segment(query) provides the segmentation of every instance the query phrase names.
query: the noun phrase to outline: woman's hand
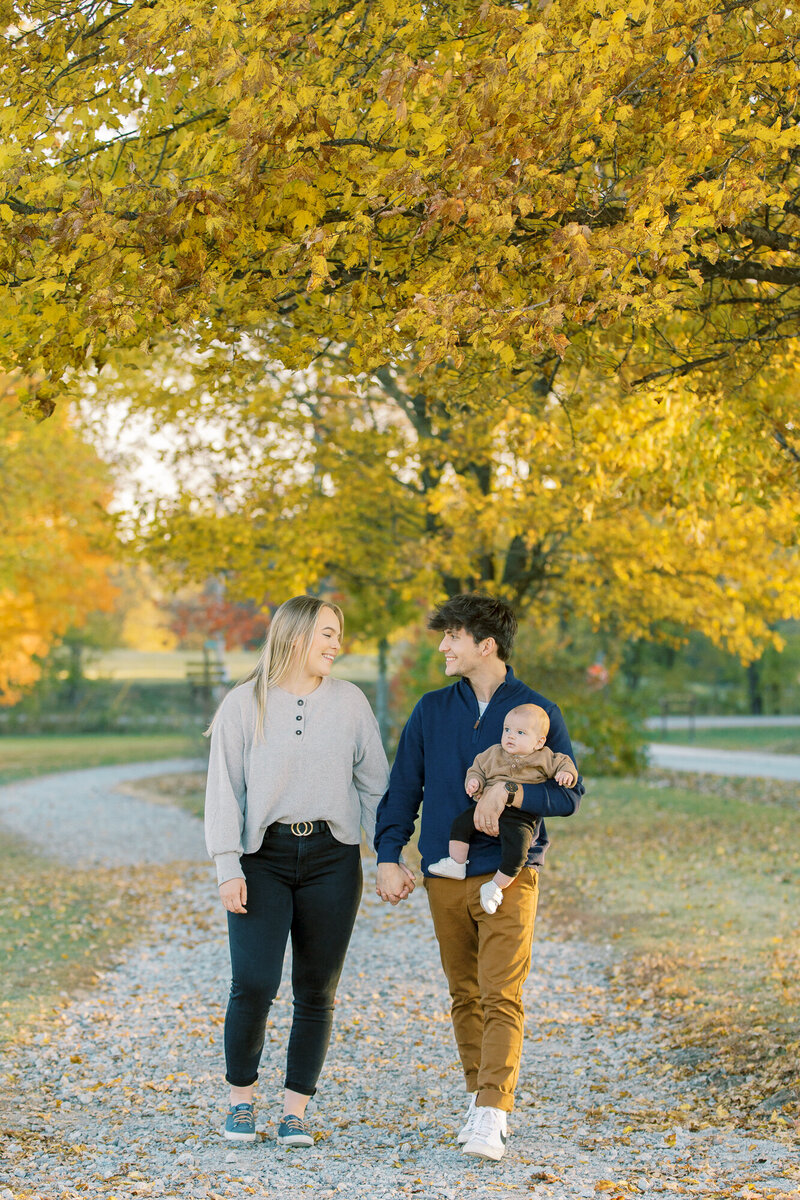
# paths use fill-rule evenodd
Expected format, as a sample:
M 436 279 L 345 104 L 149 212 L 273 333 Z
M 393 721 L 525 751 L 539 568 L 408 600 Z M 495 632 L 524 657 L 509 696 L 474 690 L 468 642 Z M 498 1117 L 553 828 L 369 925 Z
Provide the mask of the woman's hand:
M 247 890 L 246 880 L 242 877 L 236 877 L 219 885 L 219 895 L 224 908 L 229 912 L 246 914 Z
M 415 888 L 415 878 L 413 872 L 403 863 L 381 863 L 377 869 L 376 892 L 380 899 L 393 905 L 408 897 Z

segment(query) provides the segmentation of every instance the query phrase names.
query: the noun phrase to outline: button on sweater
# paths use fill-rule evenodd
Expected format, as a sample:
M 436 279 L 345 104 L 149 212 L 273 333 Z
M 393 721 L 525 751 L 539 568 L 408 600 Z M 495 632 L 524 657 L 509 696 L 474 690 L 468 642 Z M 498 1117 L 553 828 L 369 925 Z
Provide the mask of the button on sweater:
M 359 844 L 362 825 L 372 845 L 376 808 L 388 781 L 388 766 L 376 720 L 364 693 L 349 681 L 326 677 L 314 692 L 300 697 L 276 687 L 269 688 L 262 738 L 256 739 L 256 700 L 252 680 L 238 686 L 223 701 L 212 729 L 205 811 L 206 846 L 216 865 L 218 884 L 243 875 L 239 856 L 259 850 L 268 824 L 326 820 L 334 837 L 345 844 Z

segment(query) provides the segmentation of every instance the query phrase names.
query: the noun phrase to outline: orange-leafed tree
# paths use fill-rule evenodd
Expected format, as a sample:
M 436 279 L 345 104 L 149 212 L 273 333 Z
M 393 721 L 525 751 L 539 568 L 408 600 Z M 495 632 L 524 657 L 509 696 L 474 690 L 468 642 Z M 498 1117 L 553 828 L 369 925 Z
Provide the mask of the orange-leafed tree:
M 0 380 L 0 476 L 3 480 L 0 507 L 0 704 L 12 704 L 40 675 L 39 661 L 68 629 L 79 628 L 93 612 L 112 610 L 116 593 L 110 579 L 115 543 L 113 525 L 106 509 L 112 494 L 108 469 L 70 423 L 66 408 L 51 420 L 33 426 L 20 410 L 16 381 Z

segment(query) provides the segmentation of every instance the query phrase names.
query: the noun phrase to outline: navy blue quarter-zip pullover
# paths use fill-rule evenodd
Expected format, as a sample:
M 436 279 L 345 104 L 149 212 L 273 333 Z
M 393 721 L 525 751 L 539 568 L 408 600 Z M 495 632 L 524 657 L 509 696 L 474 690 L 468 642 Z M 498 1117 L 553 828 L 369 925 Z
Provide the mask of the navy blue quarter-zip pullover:
M 419 845 L 425 875 L 429 863 L 447 855 L 451 823 L 467 802 L 464 784 L 466 773 L 477 754 L 500 742 L 505 715 L 515 706 L 527 703 L 539 704 L 549 715 L 550 727 L 546 743 L 553 752 L 575 757 L 563 717 L 558 706 L 516 679 L 511 667 L 507 667 L 505 681 L 496 689 L 482 717 L 473 688 L 466 678 L 423 696 L 413 710 L 401 736 L 388 787 L 377 809 L 375 840 L 378 862 L 397 862 L 402 850 L 413 834 L 416 817 L 422 803 Z M 542 817 L 572 815 L 577 809 L 585 789 L 580 777 L 573 788 L 560 787 L 553 781 L 524 785 L 523 809 Z M 499 868 L 501 855 L 500 839 L 476 832 L 470 844 L 468 875 L 493 873 Z M 543 863 L 549 840 L 542 819 L 526 865 L 537 867 Z

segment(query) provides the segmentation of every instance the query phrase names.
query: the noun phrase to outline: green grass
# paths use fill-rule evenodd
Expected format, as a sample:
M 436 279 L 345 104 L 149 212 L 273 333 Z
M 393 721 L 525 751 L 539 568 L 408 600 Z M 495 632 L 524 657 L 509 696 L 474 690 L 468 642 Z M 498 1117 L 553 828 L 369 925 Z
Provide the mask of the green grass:
M 67 736 L 0 737 L 0 784 L 52 772 L 104 765 L 155 760 L 176 757 L 203 757 L 207 743 L 204 738 L 177 734 L 153 735 L 88 734 Z
M 591 924 L 621 945 L 645 952 L 709 954 L 704 966 L 711 987 L 738 964 L 747 993 L 759 986 L 750 970 L 757 961 L 772 959 L 774 941 L 800 931 L 800 840 L 796 835 L 798 811 L 722 794 L 717 796 L 687 788 L 649 787 L 643 783 L 606 780 L 593 783 L 577 817 L 556 824 L 557 838 L 547 869 L 555 867 L 561 884 L 564 876 L 591 904 Z
M 648 739 L 655 742 L 685 745 L 692 747 L 754 751 L 781 754 L 800 754 L 800 727 L 766 727 L 706 729 L 697 730 L 692 738 L 688 730 L 673 730 L 665 732 L 658 728 L 648 731 Z
M 702 1047 L 709 1059 L 750 1081 L 738 1099 L 743 1112 L 754 1113 L 758 1102 L 781 1086 L 800 1087 L 800 1048 L 796 1032 L 800 1011 L 800 839 L 797 834 L 800 787 L 775 781 L 705 779 L 700 787 L 691 775 L 665 775 L 636 781 L 601 780 L 591 783 L 579 813 L 568 820 L 550 822 L 554 845 L 548 856 L 541 916 L 545 926 L 560 934 L 612 943 L 622 955 L 618 981 L 628 994 L 628 1004 L 649 1004 L 673 1019 L 677 1043 Z

